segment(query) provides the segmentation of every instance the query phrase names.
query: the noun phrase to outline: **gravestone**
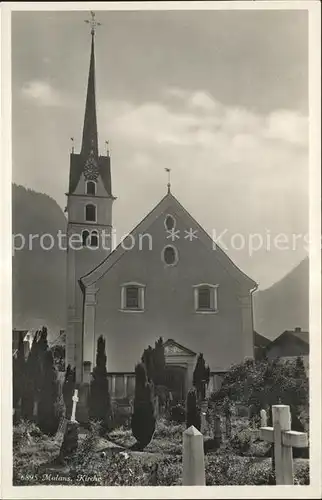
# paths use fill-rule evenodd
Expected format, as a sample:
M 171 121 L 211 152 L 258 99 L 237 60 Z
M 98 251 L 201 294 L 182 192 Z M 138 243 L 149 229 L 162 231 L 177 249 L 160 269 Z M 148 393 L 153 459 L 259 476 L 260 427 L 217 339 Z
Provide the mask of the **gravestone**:
M 308 438 L 306 433 L 294 431 L 291 430 L 291 420 L 290 407 L 285 405 L 275 405 L 272 407 L 273 423 L 273 427 L 260 427 L 261 439 L 270 442 L 274 444 L 275 474 L 277 485 L 294 485 L 293 461 L 292 448 L 306 448 L 308 445 Z
M 194 426 L 190 426 L 187 430 L 183 432 L 183 478 L 182 485 L 205 485 L 205 474 L 204 451 L 203 436 Z
M 63 463 L 65 459 L 71 457 L 77 451 L 78 445 L 78 434 L 79 424 L 75 421 L 68 421 L 66 425 L 63 441 L 60 450 L 59 457 L 59 461 Z
M 72 407 L 71 422 L 76 422 L 76 411 L 77 403 L 79 402 L 78 393 L 78 389 L 75 389 L 74 392 L 74 394 L 72 398 L 73 403 Z

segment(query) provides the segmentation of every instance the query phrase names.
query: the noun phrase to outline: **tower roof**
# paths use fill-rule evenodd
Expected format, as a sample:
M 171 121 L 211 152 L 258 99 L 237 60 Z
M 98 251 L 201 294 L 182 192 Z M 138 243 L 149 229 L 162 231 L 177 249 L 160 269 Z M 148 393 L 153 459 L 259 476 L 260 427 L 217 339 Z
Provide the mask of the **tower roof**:
M 89 72 L 88 79 L 86 103 L 85 110 L 81 154 L 84 158 L 88 158 L 89 155 L 92 150 L 96 158 L 98 155 L 98 141 L 97 124 L 96 107 L 95 84 L 95 52 L 94 41 L 95 33 L 92 29 L 91 36 L 91 50 Z
M 95 37 L 96 27 L 101 24 L 95 20 L 95 13 L 91 11 L 91 19 L 84 22 L 91 24 L 91 48 L 88 78 L 84 120 L 82 141 L 80 153 L 75 153 L 73 148 L 70 157 L 70 164 L 69 185 L 68 194 L 74 193 L 81 177 L 83 173 L 86 180 L 96 180 L 100 176 L 102 182 L 108 196 L 112 196 L 111 187 L 111 179 L 110 156 L 108 150 L 106 156 L 99 155 L 96 107 L 95 76 Z

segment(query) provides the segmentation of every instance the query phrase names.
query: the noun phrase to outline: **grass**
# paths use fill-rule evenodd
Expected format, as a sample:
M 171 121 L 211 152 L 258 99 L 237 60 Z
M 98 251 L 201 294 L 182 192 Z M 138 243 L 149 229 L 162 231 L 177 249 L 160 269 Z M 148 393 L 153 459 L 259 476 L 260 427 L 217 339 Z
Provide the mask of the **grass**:
M 185 429 L 184 424 L 176 424 L 160 419 L 157 423 L 153 439 L 143 452 L 132 452 L 112 454 L 99 452 L 94 445 L 97 441 L 94 429 L 79 445 L 78 451 L 67 463 L 67 478 L 73 484 L 80 484 L 109 486 L 114 485 L 142 486 L 153 485 L 180 485 L 182 476 L 182 433 Z M 230 442 L 224 442 L 220 449 L 205 456 L 206 478 L 206 485 L 250 485 L 269 484 L 271 469 L 271 459 L 264 456 L 268 448 L 265 443 L 252 440 L 248 452 L 241 457 L 238 448 L 231 446 Z M 56 477 L 46 475 L 46 468 L 43 464 L 49 464 L 58 456 L 60 445 L 58 441 L 42 434 L 32 423 L 22 423 L 14 428 L 14 485 L 37 484 L 66 484 L 66 477 L 59 470 Z M 127 449 L 135 442 L 130 429 L 121 427 L 111 432 L 109 436 L 113 442 Z M 309 461 L 304 459 L 295 459 L 294 463 L 296 484 L 308 484 L 309 472 Z M 232 422 L 232 434 L 247 433 L 248 423 L 246 418 L 239 417 Z

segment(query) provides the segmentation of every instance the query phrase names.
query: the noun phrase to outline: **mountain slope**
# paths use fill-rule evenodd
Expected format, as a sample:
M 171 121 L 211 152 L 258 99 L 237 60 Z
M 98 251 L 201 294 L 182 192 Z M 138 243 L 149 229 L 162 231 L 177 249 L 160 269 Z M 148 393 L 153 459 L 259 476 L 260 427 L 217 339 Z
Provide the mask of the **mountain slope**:
M 55 201 L 47 195 L 13 184 L 12 189 L 12 231 L 15 236 L 14 240 L 17 248 L 22 242 L 21 234 L 25 238 L 26 244 L 21 250 L 15 250 L 12 260 L 13 296 L 13 328 L 40 328 L 43 324 L 48 327 L 49 333 L 56 337 L 60 329 L 65 328 L 66 280 L 66 252 L 58 247 L 58 241 L 57 237 L 58 231 L 66 232 L 66 219 L 61 209 Z M 53 248 L 46 250 L 42 247 L 50 247 L 51 240 L 55 242 Z M 40 244 L 40 237 L 45 234 L 52 235 L 43 238 L 43 245 Z M 40 235 L 32 240 L 29 245 L 30 235 Z
M 309 324 L 309 260 L 307 257 L 296 267 L 289 272 L 286 276 L 266 290 L 259 291 L 254 294 L 254 329 L 259 333 L 269 338 L 273 339 L 284 331 L 300 327 L 304 330 L 308 330 Z

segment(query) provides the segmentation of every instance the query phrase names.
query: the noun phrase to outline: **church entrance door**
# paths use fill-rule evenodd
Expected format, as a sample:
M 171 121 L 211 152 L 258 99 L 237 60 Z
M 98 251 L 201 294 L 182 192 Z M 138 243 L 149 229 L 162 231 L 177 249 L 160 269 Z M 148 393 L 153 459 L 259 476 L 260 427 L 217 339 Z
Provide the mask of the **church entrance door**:
M 185 396 L 185 388 L 186 368 L 181 366 L 171 365 L 166 365 L 165 378 L 166 386 L 171 393 L 174 401 L 183 400 Z

